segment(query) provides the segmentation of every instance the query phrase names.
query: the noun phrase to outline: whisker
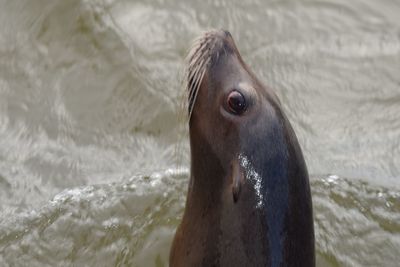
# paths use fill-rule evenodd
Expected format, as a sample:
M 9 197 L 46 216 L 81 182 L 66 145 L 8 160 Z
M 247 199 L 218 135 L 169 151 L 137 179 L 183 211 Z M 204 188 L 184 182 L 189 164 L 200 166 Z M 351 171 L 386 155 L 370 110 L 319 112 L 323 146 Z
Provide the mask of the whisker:
M 188 89 L 192 89 L 191 88 L 193 85 L 193 81 L 198 74 L 199 72 L 203 67 L 204 63 L 206 59 L 203 57 L 201 62 L 197 64 L 193 70 L 189 71 L 188 76 Z
M 186 81 L 186 89 L 188 108 L 189 122 L 191 117 L 200 87 L 202 81 L 204 77 L 209 63 L 211 59 L 210 51 L 214 48 L 215 44 L 212 37 L 214 33 L 213 31 L 209 31 L 202 34 L 199 38 L 195 39 L 192 45 L 189 53 L 186 58 L 187 66 L 185 75 L 187 80 Z
M 202 38 L 199 38 L 199 40 L 194 42 L 190 49 L 187 58 L 188 59 L 192 58 L 201 48 L 204 43 L 204 39 L 203 41 Z
M 195 65 L 190 66 L 188 66 L 193 68 L 191 69 L 189 69 L 189 74 L 188 78 L 193 78 L 194 74 L 195 75 L 199 68 L 201 68 L 204 60 L 204 58 L 204 57 L 200 60 L 203 60 L 203 61 L 200 62 Z
M 191 115 L 193 111 L 194 105 L 195 102 L 198 94 L 200 82 L 201 82 L 206 72 L 206 68 L 204 68 L 200 77 L 197 88 L 195 91 L 195 93 L 194 97 L 192 101 L 192 104 L 189 111 L 189 120 L 191 117 Z
M 207 41 L 204 37 L 200 37 L 199 39 L 198 37 L 197 43 L 193 44 L 191 49 L 187 57 L 187 59 L 193 60 L 193 57 L 206 46 L 208 42 Z M 201 56 L 201 53 L 199 53 L 199 56 Z
M 208 64 L 210 60 L 210 58 L 207 58 L 202 65 L 201 72 L 198 73 L 193 81 L 192 87 L 191 89 L 192 91 L 189 99 L 191 104 L 190 109 L 194 109 L 193 108 L 196 98 L 197 94 L 200 87 L 201 82 L 204 76 L 205 72 L 207 68 L 206 67 Z
M 191 76 L 188 77 L 188 88 L 189 94 L 188 98 L 189 106 L 189 111 L 194 104 L 193 100 L 194 100 L 193 96 L 194 96 L 196 91 L 198 90 L 197 85 L 198 82 L 196 81 L 199 79 L 200 75 L 198 75 L 202 72 L 203 66 L 205 61 L 203 60 L 197 67 Z
M 202 68 L 202 66 L 204 62 L 202 60 L 201 64 L 198 64 L 195 69 L 191 72 L 189 72 L 189 74 L 187 78 L 188 88 L 187 88 L 189 92 L 189 99 L 194 87 L 194 83 L 197 78 L 198 74 Z

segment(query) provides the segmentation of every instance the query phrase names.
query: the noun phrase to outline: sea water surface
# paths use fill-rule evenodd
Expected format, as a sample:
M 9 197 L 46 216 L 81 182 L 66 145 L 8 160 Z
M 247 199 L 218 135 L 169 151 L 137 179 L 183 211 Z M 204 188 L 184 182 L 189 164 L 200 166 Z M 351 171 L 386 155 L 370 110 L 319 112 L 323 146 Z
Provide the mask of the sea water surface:
M 189 149 L 185 113 L 181 108 L 183 99 L 182 78 L 185 57 L 192 40 L 204 30 L 211 28 L 224 28 L 231 32 L 245 60 L 263 82 L 276 91 L 297 134 L 308 165 L 313 196 L 316 238 L 317 266 L 399 266 L 400 260 L 400 2 L 395 0 L 354 0 L 216 1 L 158 0 L 135 1 L 119 0 L 0 0 L 0 266 L 168 266 L 168 254 L 173 235 L 182 215 L 189 176 Z

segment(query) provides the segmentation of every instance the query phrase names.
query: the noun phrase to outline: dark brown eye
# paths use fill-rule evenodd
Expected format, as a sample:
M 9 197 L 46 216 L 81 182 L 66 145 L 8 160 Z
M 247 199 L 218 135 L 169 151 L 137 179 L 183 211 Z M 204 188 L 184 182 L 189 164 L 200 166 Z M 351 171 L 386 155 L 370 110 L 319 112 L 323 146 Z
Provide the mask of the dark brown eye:
M 227 105 L 230 112 L 236 115 L 241 115 L 246 109 L 246 101 L 244 96 L 239 91 L 235 90 L 234 90 L 230 92 L 227 98 Z

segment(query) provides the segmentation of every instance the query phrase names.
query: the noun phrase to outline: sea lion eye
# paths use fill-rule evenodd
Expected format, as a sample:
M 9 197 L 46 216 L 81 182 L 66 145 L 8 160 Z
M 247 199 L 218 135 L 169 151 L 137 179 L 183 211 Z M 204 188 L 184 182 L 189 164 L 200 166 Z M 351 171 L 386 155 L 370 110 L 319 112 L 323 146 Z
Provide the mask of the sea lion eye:
M 246 101 L 244 96 L 243 95 L 243 94 L 236 90 L 234 90 L 230 92 L 227 98 L 227 104 L 230 112 L 236 115 L 241 115 L 246 109 Z

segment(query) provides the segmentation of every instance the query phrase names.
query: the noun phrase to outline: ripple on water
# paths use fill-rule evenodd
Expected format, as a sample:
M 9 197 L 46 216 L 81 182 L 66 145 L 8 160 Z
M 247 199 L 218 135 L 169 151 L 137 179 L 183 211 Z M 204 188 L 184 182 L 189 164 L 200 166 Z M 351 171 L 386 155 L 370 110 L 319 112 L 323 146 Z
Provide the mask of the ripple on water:
M 312 188 L 314 209 L 317 251 L 320 257 L 327 261 L 342 266 L 353 266 L 380 265 L 384 258 L 386 266 L 395 266 L 397 262 L 397 255 L 400 244 L 399 234 L 400 228 L 400 191 L 396 186 L 389 188 L 375 187 L 364 182 L 345 179 L 334 174 L 320 179 L 312 179 Z
M 28 261 L 37 266 L 44 262 L 51 264 L 76 264 L 80 262 L 91 265 L 96 264 L 104 265 L 132 264 L 136 266 L 167 265 L 169 246 L 184 207 L 185 195 L 181 193 L 186 190 L 188 171 L 180 169 L 171 169 L 148 176 L 134 176 L 127 182 L 98 185 L 69 189 L 59 194 L 49 203 L 38 210 L 4 218 L 1 222 L 0 237 L 0 247 L 3 252 L 4 262 L 21 263 Z M 400 229 L 400 192 L 394 188 L 375 187 L 359 181 L 352 181 L 334 175 L 318 178 L 313 178 L 311 182 L 313 195 L 318 263 L 326 263 L 326 266 L 363 266 L 367 264 L 379 265 L 383 256 L 388 266 L 396 266 L 396 252 L 400 243 L 399 235 Z M 350 249 L 356 245 L 357 250 Z
M 50 265 L 82 263 L 92 265 L 108 266 L 122 264 L 133 264 L 137 266 L 149 266 L 157 262 L 163 266 L 167 266 L 169 247 L 176 225 L 180 218 L 185 197 L 178 192 L 185 191 L 187 170 L 181 169 L 169 169 L 164 172 L 156 173 L 150 176 L 136 176 L 131 178 L 129 182 L 98 185 L 68 189 L 54 197 L 52 201 L 38 210 L 5 218 L 1 221 L 0 236 L 0 247 L 3 252 L 4 261 L 18 265 L 28 262 L 34 266 L 40 266 L 44 261 Z M 148 248 L 152 249 L 150 257 Z

